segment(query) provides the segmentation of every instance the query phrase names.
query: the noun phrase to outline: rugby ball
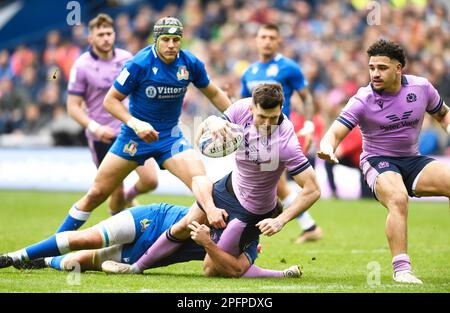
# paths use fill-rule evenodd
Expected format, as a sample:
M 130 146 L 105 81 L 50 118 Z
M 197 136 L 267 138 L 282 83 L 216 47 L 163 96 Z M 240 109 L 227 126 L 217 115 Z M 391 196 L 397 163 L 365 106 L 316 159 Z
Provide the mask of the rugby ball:
M 215 158 L 223 157 L 228 155 L 232 153 L 238 149 L 241 144 L 243 140 L 243 133 L 239 126 L 236 125 L 230 128 L 231 137 L 226 138 L 222 137 L 219 137 L 214 140 L 211 133 L 208 129 L 203 133 L 199 141 L 199 148 L 202 154 L 208 157 Z

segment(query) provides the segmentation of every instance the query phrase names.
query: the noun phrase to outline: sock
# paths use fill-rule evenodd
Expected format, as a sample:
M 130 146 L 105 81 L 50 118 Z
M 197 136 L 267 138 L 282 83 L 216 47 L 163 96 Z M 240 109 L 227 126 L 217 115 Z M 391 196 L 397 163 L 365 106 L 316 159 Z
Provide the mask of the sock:
M 316 224 L 314 219 L 312 217 L 308 212 L 304 212 L 296 218 L 302 230 L 305 231 L 311 228 Z
M 68 232 L 63 232 L 52 236 L 40 242 L 33 245 L 29 246 L 24 249 L 16 251 L 8 255 L 13 258 L 14 261 L 20 260 L 24 261 L 36 259 L 44 257 L 55 256 L 66 253 L 70 251 L 68 237 Z
M 242 234 L 245 229 L 247 224 L 243 222 L 236 218 L 234 218 L 228 223 L 219 240 L 217 246 L 226 252 L 232 255 L 237 257 L 240 252 L 239 245 Z
M 155 242 L 132 266 L 135 272 L 141 272 L 150 267 L 151 265 L 176 251 L 184 242 L 183 240 L 179 240 L 173 237 L 170 233 L 170 227 L 166 232 L 161 235 Z
M 62 255 L 60 256 L 52 257 L 48 257 L 44 259 L 46 265 L 54 269 L 63 271 L 64 269 L 62 262 L 63 260 L 67 255 Z
M 82 226 L 89 217 L 89 216 L 91 212 L 85 212 L 78 209 L 76 205 L 73 205 L 69 211 L 69 213 L 66 218 L 60 226 L 56 232 L 57 233 L 58 233 L 71 230 L 76 230 Z
M 296 198 L 297 196 L 297 194 L 293 192 L 292 192 L 282 201 L 284 208 L 285 208 L 289 207 Z
M 410 260 L 409 256 L 406 254 L 401 254 L 394 257 L 393 256 L 392 263 L 394 272 L 405 271 L 411 271 L 411 267 Z
M 130 201 L 136 197 L 140 192 L 137 190 L 136 185 L 134 185 L 128 189 L 124 194 L 125 200 Z
M 279 271 L 266 269 L 261 268 L 255 265 L 251 265 L 249 268 L 241 277 L 250 278 L 271 277 L 284 277 L 284 275 L 283 271 Z

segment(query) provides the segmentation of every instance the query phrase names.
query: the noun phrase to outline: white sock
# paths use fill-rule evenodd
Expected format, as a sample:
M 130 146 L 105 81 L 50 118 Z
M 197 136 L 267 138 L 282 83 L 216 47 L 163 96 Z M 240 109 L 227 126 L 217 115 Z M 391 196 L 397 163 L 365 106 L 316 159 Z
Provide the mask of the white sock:
M 57 246 L 59 251 L 61 255 L 65 254 L 71 251 L 69 244 L 69 240 L 68 237 L 69 231 L 65 232 L 58 233 L 55 235 L 56 239 Z
M 6 254 L 14 260 L 12 261 L 20 261 L 18 260 L 28 261 L 29 259 L 28 255 L 25 249 L 21 249 L 14 252 L 13 252 Z
M 297 193 L 294 192 L 290 192 L 288 196 L 282 201 L 283 205 L 283 206 L 285 209 L 291 205 L 293 203 L 297 196 Z
M 297 220 L 299 224 L 303 231 L 307 230 L 315 225 L 316 223 L 314 219 L 312 217 L 308 212 L 304 212 L 299 216 L 298 215 Z

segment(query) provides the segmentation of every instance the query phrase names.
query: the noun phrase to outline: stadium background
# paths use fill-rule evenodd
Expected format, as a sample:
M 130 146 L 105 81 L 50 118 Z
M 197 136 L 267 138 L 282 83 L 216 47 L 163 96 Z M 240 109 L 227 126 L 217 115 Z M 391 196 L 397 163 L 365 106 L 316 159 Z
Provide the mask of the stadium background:
M 20 223 L 31 218 L 22 208 L 41 201 L 46 207 L 41 214 L 64 214 L 78 194 L 31 192 L 22 193 L 13 190 L 86 191 L 96 172 L 85 144 L 83 129 L 67 115 L 65 107 L 67 81 L 71 66 L 77 57 L 88 48 L 86 23 L 101 11 L 115 17 L 116 45 L 133 53 L 153 42 L 151 31 L 154 22 L 161 16 L 172 15 L 179 17 L 184 24 L 183 48 L 190 50 L 204 62 L 211 77 L 219 86 L 226 87 L 232 97 L 239 97 L 241 75 L 249 64 L 257 60 L 254 38 L 258 26 L 263 23 L 279 24 L 284 41 L 280 52 L 300 63 L 313 93 L 316 115 L 322 119 L 326 127 L 343 104 L 362 86 L 368 83 L 366 47 L 381 36 L 400 42 L 405 47 L 408 57 L 406 72 L 427 77 L 438 90 L 446 103 L 450 103 L 450 3 L 444 0 L 348 1 L 243 0 L 199 1 L 195 0 L 149 1 L 128 0 L 78 1 L 81 17 L 81 25 L 68 25 L 68 1 L 16 1 L 0 0 L 0 190 L 0 197 L 4 205 L 2 234 L 5 229 L 6 217 L 16 214 L 15 219 Z M 429 221 L 439 234 L 435 249 L 431 243 L 427 248 L 439 251 L 444 275 L 450 276 L 447 269 L 450 252 L 448 210 L 447 203 L 427 203 L 417 204 L 419 216 L 435 213 L 435 217 L 441 224 Z M 217 113 L 204 96 L 190 87 L 183 105 L 182 123 L 187 137 L 192 140 L 195 127 L 206 116 Z M 420 140 L 420 150 L 422 154 L 438 156 L 442 160 L 450 162 L 450 142 L 447 135 L 431 119 L 426 118 Z M 326 209 L 341 210 L 354 217 L 355 212 L 347 209 L 364 210 L 361 206 L 374 208 L 383 223 L 384 210 L 374 202 L 327 202 L 318 205 L 319 222 L 328 233 L 334 226 L 326 218 L 336 218 L 336 211 L 330 214 Z M 354 199 L 359 197 L 358 170 L 337 166 L 335 172 L 340 198 Z M 175 194 L 189 195 L 188 190 L 168 173 L 159 172 L 160 185 L 154 194 Z M 232 159 L 220 160 L 204 159 L 213 180 L 232 168 Z M 29 231 L 2 247 L 0 251 L 30 242 L 29 237 L 38 238 L 48 233 L 49 229 L 44 228 L 34 233 Z M 329 198 L 330 192 L 322 162 L 318 161 L 317 168 L 324 198 Z M 379 244 L 374 245 L 373 249 L 383 249 L 385 255 L 389 254 L 380 222 L 378 226 Z M 436 283 L 432 290 L 449 292 L 449 279 Z M 143 196 L 143 201 L 171 201 L 175 197 Z M 299 231 L 292 224 L 283 240 Z M 342 227 L 350 227 L 352 219 L 342 217 Z M 379 21 L 370 19 L 377 7 L 380 11 Z M 179 201 L 188 206 L 191 198 L 187 197 Z M 417 215 L 412 221 L 424 227 Z M 321 244 L 312 249 L 320 254 Z M 103 211 L 96 218 L 106 217 Z M 50 201 L 62 197 L 68 200 Z M 132 175 L 126 182 L 134 181 Z M 268 246 L 276 245 L 273 240 Z

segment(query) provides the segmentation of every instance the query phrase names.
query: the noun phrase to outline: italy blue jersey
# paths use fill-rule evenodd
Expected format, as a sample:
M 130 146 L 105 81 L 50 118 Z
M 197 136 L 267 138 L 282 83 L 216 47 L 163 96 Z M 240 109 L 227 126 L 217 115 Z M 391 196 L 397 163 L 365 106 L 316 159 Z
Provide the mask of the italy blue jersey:
M 181 206 L 164 203 L 147 205 L 135 207 L 130 209 L 135 222 L 135 232 L 136 236 L 134 242 L 123 246 L 122 255 L 122 262 L 130 264 L 136 262 L 159 237 L 173 225 L 184 217 L 189 211 L 188 207 Z M 158 267 L 176 263 L 194 260 L 203 260 L 206 254 L 205 249 L 189 238 L 176 252 L 160 261 L 152 265 L 152 267 Z M 254 240 L 245 243 L 241 251 L 245 253 L 250 262 L 253 263 L 257 256 L 257 250 L 258 240 Z M 217 230 L 211 229 L 211 238 L 216 242 L 219 240 L 223 230 Z
M 164 63 L 157 54 L 155 45 L 150 45 L 137 53 L 131 60 L 127 62 L 115 81 L 114 86 L 119 92 L 130 97 L 129 110 L 132 116 L 149 123 L 158 131 L 170 130 L 177 125 L 182 109 L 183 100 L 188 86 L 191 82 L 198 88 L 203 88 L 207 87 L 209 83 L 209 79 L 203 63 L 191 53 L 185 50 L 181 50 L 174 61 L 169 64 Z M 138 139 L 138 137 L 131 128 L 122 124 L 122 132 L 128 137 L 132 139 Z
M 302 72 L 302 71 L 295 61 L 285 57 L 278 53 L 273 59 L 266 63 L 256 62 L 250 65 L 241 78 L 241 97 L 251 97 L 253 89 L 258 85 L 264 83 L 278 83 L 282 85 L 285 101 L 283 105 L 283 112 L 288 118 L 290 115 L 290 98 L 295 90 L 300 90 L 307 86 L 308 83 Z

